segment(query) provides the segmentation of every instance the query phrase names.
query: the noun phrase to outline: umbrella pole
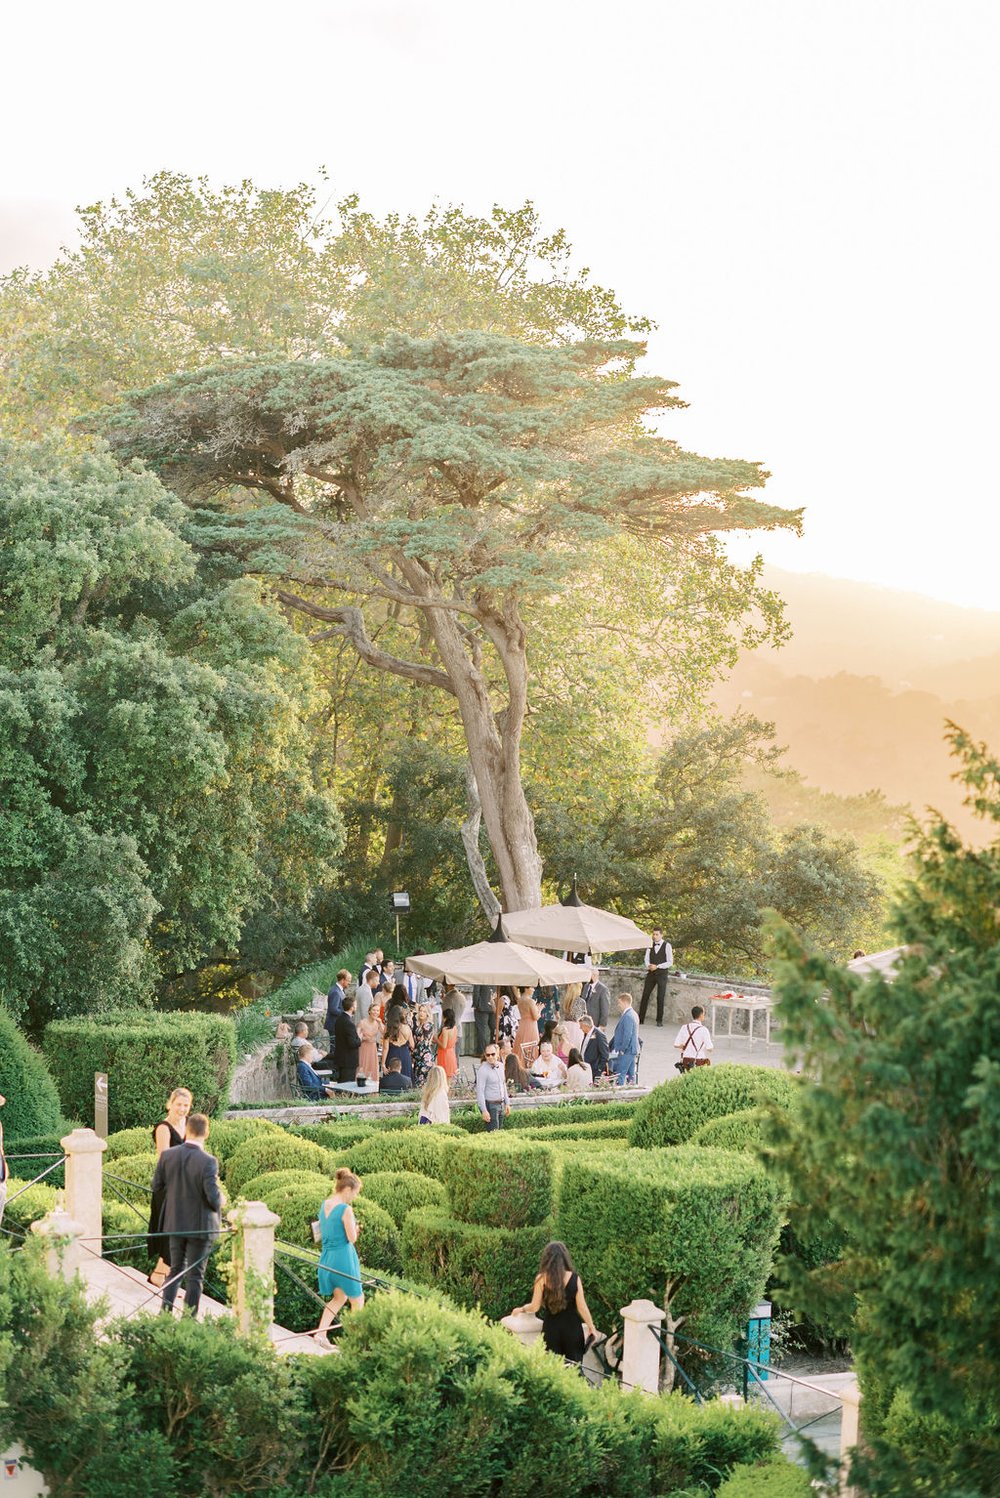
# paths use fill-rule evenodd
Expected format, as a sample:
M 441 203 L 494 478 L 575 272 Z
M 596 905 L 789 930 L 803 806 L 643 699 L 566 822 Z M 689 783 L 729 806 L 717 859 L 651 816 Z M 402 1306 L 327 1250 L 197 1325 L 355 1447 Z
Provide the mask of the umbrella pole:
M 494 1034 L 493 1041 L 499 1049 L 500 1037 L 499 1029 L 501 1005 L 500 991 L 499 987 L 494 989 Z

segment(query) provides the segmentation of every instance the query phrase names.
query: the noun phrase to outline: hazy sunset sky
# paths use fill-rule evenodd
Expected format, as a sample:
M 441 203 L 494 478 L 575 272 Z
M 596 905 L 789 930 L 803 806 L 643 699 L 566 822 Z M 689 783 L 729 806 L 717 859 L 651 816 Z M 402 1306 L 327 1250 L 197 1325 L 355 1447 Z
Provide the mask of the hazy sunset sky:
M 778 565 L 877 582 L 1000 610 L 998 481 L 991 457 L 998 394 L 997 183 L 998 8 L 985 0 L 571 0 L 509 0 L 503 5 L 454 0 L 204 0 L 160 6 L 55 3 L 5 8 L 0 189 L 0 269 L 25 261 L 43 267 L 73 231 L 72 206 L 105 198 L 162 169 L 286 186 L 328 167 L 335 197 L 356 189 L 372 210 L 422 211 L 434 198 L 480 210 L 533 197 L 548 227 L 566 227 L 581 263 L 659 325 L 650 342 L 650 367 L 678 381 L 691 409 L 667 420 L 662 430 L 706 454 L 761 459 L 773 474 L 767 498 L 807 508 L 805 539 L 764 538 L 760 549 Z

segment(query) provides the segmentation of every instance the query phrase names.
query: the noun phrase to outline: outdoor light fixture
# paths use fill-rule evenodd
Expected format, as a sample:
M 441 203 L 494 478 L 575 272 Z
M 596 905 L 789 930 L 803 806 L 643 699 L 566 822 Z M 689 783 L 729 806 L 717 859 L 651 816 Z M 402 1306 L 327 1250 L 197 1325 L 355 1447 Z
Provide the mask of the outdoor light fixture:
M 390 908 L 395 918 L 396 948 L 398 953 L 400 946 L 400 931 L 399 927 L 400 917 L 409 913 L 410 909 L 410 897 L 408 892 L 393 892 L 389 898 Z

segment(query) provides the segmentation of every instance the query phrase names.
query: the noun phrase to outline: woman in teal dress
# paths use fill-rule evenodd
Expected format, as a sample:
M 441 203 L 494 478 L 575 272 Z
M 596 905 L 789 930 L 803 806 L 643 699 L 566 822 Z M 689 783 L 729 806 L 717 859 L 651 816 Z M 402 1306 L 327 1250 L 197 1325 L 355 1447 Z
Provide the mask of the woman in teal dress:
M 360 1309 L 364 1303 L 359 1259 L 355 1246 L 359 1230 L 352 1206 L 361 1189 L 361 1179 L 345 1168 L 339 1168 L 336 1174 L 334 1191 L 322 1204 L 319 1215 L 322 1250 L 318 1272 L 319 1292 L 327 1301 L 314 1337 L 323 1344 L 329 1346 L 326 1333 L 344 1304 L 348 1302 L 353 1309 Z

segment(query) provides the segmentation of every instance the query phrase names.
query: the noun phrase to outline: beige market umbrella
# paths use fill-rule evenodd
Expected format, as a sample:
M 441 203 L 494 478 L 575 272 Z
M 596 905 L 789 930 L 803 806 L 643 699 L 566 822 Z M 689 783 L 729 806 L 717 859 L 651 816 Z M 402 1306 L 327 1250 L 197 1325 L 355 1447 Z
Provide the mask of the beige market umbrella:
M 503 925 L 509 937 L 527 946 L 586 953 L 602 953 L 643 949 L 650 945 L 650 937 L 628 918 L 585 904 L 579 897 L 574 879 L 572 892 L 564 903 L 510 913 L 503 915 Z
M 505 917 L 500 917 L 492 938 L 463 948 L 409 958 L 409 965 L 418 975 L 435 978 L 449 978 L 456 982 L 533 987 L 537 984 L 560 985 L 581 982 L 580 967 L 533 948 L 507 940 L 504 934 Z

